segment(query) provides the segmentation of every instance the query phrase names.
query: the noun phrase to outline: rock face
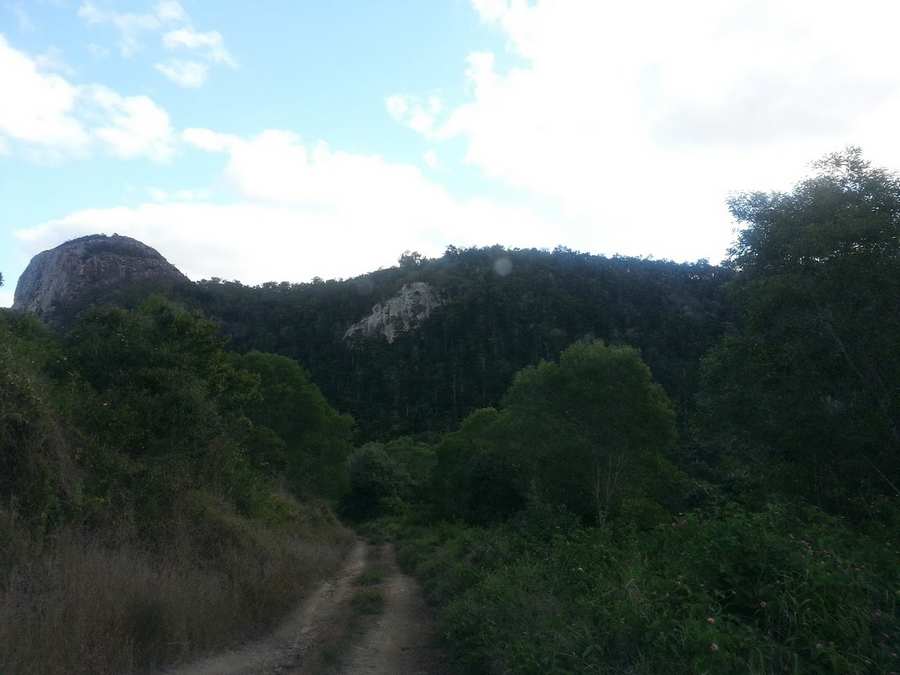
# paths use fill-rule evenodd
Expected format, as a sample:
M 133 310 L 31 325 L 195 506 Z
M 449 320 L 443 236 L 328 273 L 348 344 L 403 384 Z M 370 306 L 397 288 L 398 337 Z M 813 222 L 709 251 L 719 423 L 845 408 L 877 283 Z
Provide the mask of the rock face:
M 91 302 L 110 294 L 122 293 L 129 289 L 165 290 L 190 281 L 155 250 L 134 239 L 122 236 L 91 235 L 69 241 L 55 248 L 36 255 L 21 276 L 16 287 L 13 308 L 21 311 L 32 312 L 50 324 L 59 324 Z
M 370 315 L 349 327 L 344 336 L 344 340 L 359 337 L 381 336 L 391 343 L 400 335 L 417 327 L 428 318 L 433 310 L 444 303 L 433 288 L 425 282 L 414 282 L 403 286 L 397 294 L 384 302 L 375 305 Z

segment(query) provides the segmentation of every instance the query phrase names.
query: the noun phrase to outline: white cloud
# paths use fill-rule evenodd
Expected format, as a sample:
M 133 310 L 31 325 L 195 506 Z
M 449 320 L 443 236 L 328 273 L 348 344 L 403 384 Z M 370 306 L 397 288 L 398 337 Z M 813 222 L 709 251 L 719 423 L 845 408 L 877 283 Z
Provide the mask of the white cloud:
M 414 96 L 399 94 L 395 94 L 385 98 L 385 107 L 392 118 L 426 137 L 431 138 L 435 137 L 435 126 L 437 119 L 444 107 L 441 98 L 433 95 L 423 99 Z
M 154 202 L 198 201 L 207 200 L 210 196 L 209 190 L 198 190 L 182 189 L 171 191 L 155 187 L 150 187 L 146 191 Z
M 197 88 L 203 85 L 207 81 L 209 67 L 205 64 L 194 61 L 171 60 L 167 62 L 155 64 L 155 68 L 171 81 L 180 86 L 186 88 Z
M 107 88 L 95 85 L 86 90 L 92 101 L 103 111 L 104 123 L 93 130 L 94 135 L 106 144 L 115 155 L 124 158 L 146 157 L 158 161 L 168 160 L 174 153 L 174 143 L 175 139 L 167 112 L 145 96 L 122 96 Z
M 184 27 L 163 34 L 163 43 L 165 47 L 172 50 L 181 48 L 192 50 L 198 50 L 204 53 L 209 62 L 226 64 L 233 67 L 237 64 L 225 47 L 222 35 L 218 31 L 199 32 L 189 27 Z
M 387 97 L 385 100 L 386 108 L 390 115 L 396 120 L 402 122 L 407 113 L 409 106 L 406 96 L 396 94 Z
M 524 208 L 478 200 L 459 200 L 425 177 L 416 167 L 389 162 L 378 156 L 353 154 L 331 149 L 326 143 L 307 144 L 290 132 L 269 129 L 250 139 L 201 129 L 192 129 L 183 133 L 184 141 L 203 150 L 226 154 L 225 179 L 234 191 L 234 203 L 224 204 L 182 200 L 185 196 L 157 190 L 150 195 L 159 202 L 136 207 L 85 210 L 16 233 L 27 253 L 33 253 L 77 235 L 98 232 L 129 234 L 152 245 L 193 278 L 217 276 L 255 283 L 270 280 L 307 280 L 314 276 L 346 277 L 394 264 L 402 250 L 415 249 L 425 254 L 439 255 L 447 245 L 485 245 L 500 242 L 551 247 L 565 240 L 565 233 Z
M 43 160 L 58 161 L 66 157 L 84 157 L 95 147 L 102 148 L 117 156 L 125 158 L 145 157 L 159 161 L 167 159 L 174 153 L 174 136 L 167 113 L 146 96 L 124 96 L 100 85 L 76 85 L 57 74 L 40 72 L 37 59 L 12 48 L 0 34 L 0 90 L 16 94 L 5 98 L 4 105 L 0 106 L 0 141 L 9 149 L 10 141 L 23 146 L 27 155 Z
M 423 160 L 427 166 L 431 169 L 437 169 L 440 165 L 439 158 L 434 150 L 428 149 L 423 155 Z
M 194 128 L 190 128 L 182 131 L 182 139 L 189 144 L 199 149 L 209 152 L 223 152 L 233 145 L 240 143 L 240 139 L 235 136 L 216 132 L 206 129 Z
M 0 105 L 0 135 L 41 147 L 68 153 L 76 153 L 85 150 L 90 142 L 90 135 L 74 114 L 79 94 L 79 89 L 58 75 L 39 72 L 35 61 L 9 45 L 4 37 L 0 34 L 0 91 L 6 92 L 3 105 Z
M 14 295 L 14 290 L 8 290 L 5 288 L 0 288 L 0 307 L 11 307 L 13 303 Z
M 211 63 L 237 67 L 237 62 L 225 47 L 224 38 L 218 31 L 199 32 L 191 24 L 191 19 L 181 4 L 173 0 L 163 0 L 155 5 L 151 11 L 143 13 L 127 13 L 103 10 L 90 0 L 86 0 L 79 6 L 78 15 L 89 25 L 111 24 L 117 31 L 119 51 L 124 57 L 130 57 L 143 48 L 143 35 L 162 31 L 161 44 L 167 50 L 186 50 L 195 52 L 195 59 L 172 59 L 155 63 L 154 67 L 176 85 L 188 88 L 198 88 L 207 81 Z M 94 56 L 104 56 L 96 46 L 89 46 Z
M 488 52 L 469 54 L 466 73 L 471 93 L 446 112 L 413 95 L 392 96 L 385 102 L 392 117 L 433 141 L 457 139 L 466 147 L 466 161 L 489 177 L 549 199 L 562 208 L 568 222 L 585 225 L 571 245 L 596 251 L 690 258 L 705 256 L 718 259 L 732 238 L 732 225 L 724 203 L 729 192 L 742 189 L 786 187 L 804 172 L 809 161 L 849 143 L 860 143 L 877 162 L 900 163 L 900 137 L 893 131 L 900 108 L 900 74 L 895 67 L 894 28 L 900 19 L 900 6 L 875 0 L 863 0 L 852 7 L 836 0 L 803 0 L 785 4 L 770 0 L 736 3 L 703 0 L 691 3 L 604 3 L 593 0 L 472 0 L 476 12 L 505 37 L 513 66 L 500 66 L 498 55 Z
M 168 22 L 185 22 L 189 20 L 186 12 L 182 6 L 177 1 L 171 0 L 163 0 L 157 3 L 155 10 L 155 14 L 161 21 Z
M 132 13 L 103 10 L 92 1 L 88 0 L 81 3 L 77 15 L 90 25 L 110 24 L 118 31 L 118 46 L 121 54 L 126 57 L 132 56 L 143 47 L 142 40 L 144 34 L 160 30 L 165 24 L 187 21 L 187 16 L 179 3 L 170 1 L 159 2 L 150 13 Z

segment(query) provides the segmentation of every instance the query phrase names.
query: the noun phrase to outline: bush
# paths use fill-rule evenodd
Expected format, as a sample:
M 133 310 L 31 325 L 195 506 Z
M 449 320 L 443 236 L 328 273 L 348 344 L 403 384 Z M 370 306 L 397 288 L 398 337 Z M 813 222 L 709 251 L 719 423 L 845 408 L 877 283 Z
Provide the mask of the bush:
M 387 454 L 383 445 L 379 443 L 368 443 L 352 453 L 348 461 L 349 471 L 350 491 L 342 501 L 341 510 L 342 514 L 349 518 L 358 520 L 373 517 L 381 513 L 389 513 L 400 506 L 400 500 L 409 482 L 409 478 L 395 460 Z
M 895 645 L 899 643 L 897 545 L 854 533 L 838 521 L 810 508 L 792 515 L 792 507 L 775 505 L 756 513 L 734 507 L 709 515 L 689 514 L 645 531 L 586 529 L 563 512 L 534 505 L 519 519 L 491 528 L 438 525 L 428 528 L 408 525 L 400 530 L 400 562 L 421 576 L 429 599 L 438 605 L 441 629 L 464 672 L 509 673 L 748 673 L 814 672 L 835 674 L 888 672 L 899 667 Z

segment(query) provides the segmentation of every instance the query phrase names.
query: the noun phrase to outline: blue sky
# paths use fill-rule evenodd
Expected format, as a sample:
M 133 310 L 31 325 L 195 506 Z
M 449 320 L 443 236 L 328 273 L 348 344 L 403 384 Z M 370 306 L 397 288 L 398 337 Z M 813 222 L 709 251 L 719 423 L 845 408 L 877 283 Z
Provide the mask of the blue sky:
M 803 175 L 811 160 L 851 143 L 861 145 L 873 161 L 900 166 L 900 136 L 893 131 L 900 107 L 893 3 L 763 2 L 636 3 L 619 6 L 587 0 L 275 1 L 252 3 L 176 0 L 0 0 L 0 270 L 6 279 L 0 305 L 9 304 L 16 279 L 31 255 L 75 236 L 95 232 L 130 234 L 155 247 L 192 278 L 217 276 L 250 282 L 345 277 L 392 264 L 405 248 L 436 256 L 448 245 L 568 246 L 583 250 L 678 259 L 721 258 L 734 234 L 724 201 L 735 190 L 784 188 Z

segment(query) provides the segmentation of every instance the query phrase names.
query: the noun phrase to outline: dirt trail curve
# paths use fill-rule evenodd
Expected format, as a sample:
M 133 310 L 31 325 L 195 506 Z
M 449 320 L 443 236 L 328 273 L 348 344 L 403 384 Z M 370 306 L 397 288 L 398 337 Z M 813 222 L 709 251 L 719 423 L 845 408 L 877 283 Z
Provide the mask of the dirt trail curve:
M 336 577 L 325 582 L 270 636 L 257 642 L 164 672 L 171 675 L 446 675 L 444 655 L 434 646 L 435 635 L 433 621 L 416 582 L 398 569 L 392 545 L 373 548 L 358 540 Z M 361 590 L 360 579 L 368 571 L 368 588 L 376 590 L 384 600 L 383 611 L 377 616 L 360 616 L 354 611 L 353 598 Z

